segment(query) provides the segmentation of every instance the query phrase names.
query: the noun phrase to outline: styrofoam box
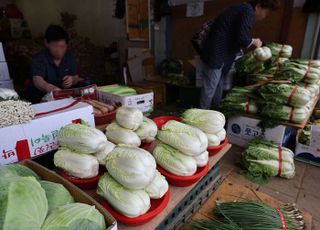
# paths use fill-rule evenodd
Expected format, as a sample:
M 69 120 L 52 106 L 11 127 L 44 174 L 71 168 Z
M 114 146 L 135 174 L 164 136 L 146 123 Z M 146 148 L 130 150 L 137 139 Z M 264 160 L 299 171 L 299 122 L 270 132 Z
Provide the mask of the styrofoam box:
M 5 62 L 0 62 L 0 81 L 10 80 L 10 77 L 7 63 Z
M 262 129 L 257 126 L 260 121 L 258 119 L 250 118 L 243 116 L 237 116 L 229 119 L 227 127 L 227 136 L 230 143 L 243 147 L 247 147 L 249 142 L 255 138 L 261 138 L 272 142 L 279 145 L 283 145 L 286 130 L 285 126 L 281 125 L 271 129 L 267 129 L 263 133 Z
M 1 81 L 0 79 L 0 88 L 3 88 L 14 89 L 14 86 L 12 80 L 10 79 L 11 80 L 7 80 Z
M 312 125 L 311 128 L 311 134 L 310 145 L 305 145 L 298 142 L 298 138 L 297 141 L 295 151 L 295 156 L 301 160 L 302 160 L 315 165 L 320 166 L 320 126 L 318 125 Z
M 154 97 L 154 96 L 153 92 L 147 92 L 135 95 L 129 96 L 121 96 L 106 92 L 102 91 L 98 88 L 97 92 L 97 96 L 98 100 L 102 102 L 116 105 L 120 104 L 123 106 L 127 106 L 134 107 L 140 110 L 144 113 L 149 113 L 153 111 Z
M 5 55 L 4 56 L 4 51 L 3 46 L 1 41 L 0 43 L 0 62 L 6 62 Z
M 80 102 L 65 109 L 36 117 L 30 122 L 25 124 L 15 125 L 3 128 L 0 128 L 0 151 L 1 155 L 0 160 L 0 165 L 11 163 L 34 157 L 56 149 L 58 148 L 57 135 L 60 128 L 71 123 L 75 123 L 81 119 L 85 121 L 89 124 L 94 127 L 93 106 Z M 72 104 L 75 101 L 72 99 L 65 99 L 32 105 L 35 114 L 42 113 L 66 107 Z

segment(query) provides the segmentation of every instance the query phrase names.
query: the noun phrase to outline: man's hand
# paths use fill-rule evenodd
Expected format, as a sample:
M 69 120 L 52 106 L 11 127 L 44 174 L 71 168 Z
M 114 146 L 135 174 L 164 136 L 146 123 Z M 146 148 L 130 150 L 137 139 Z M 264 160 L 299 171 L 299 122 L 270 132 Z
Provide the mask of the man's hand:
M 252 40 L 252 45 L 256 48 L 260 48 L 262 45 L 262 41 L 258 38 L 256 38 Z
M 70 88 L 73 84 L 73 77 L 69 75 L 67 75 L 63 78 L 63 82 L 62 87 L 65 88 Z

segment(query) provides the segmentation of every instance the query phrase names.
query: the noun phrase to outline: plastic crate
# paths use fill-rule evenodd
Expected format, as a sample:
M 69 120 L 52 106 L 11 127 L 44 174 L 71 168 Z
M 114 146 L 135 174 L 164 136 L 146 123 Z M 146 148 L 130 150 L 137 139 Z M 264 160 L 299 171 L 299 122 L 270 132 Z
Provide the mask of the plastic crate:
M 223 178 L 220 173 L 220 167 L 218 162 L 208 173 L 207 175 L 203 177 L 199 183 L 192 189 L 184 199 L 180 201 L 180 202 L 171 213 L 169 213 L 165 219 L 160 223 L 156 229 L 159 230 L 165 229 L 168 230 L 173 230 L 178 229 L 188 221 L 205 202 L 211 196 L 214 191 L 216 191 L 221 184 L 223 180 Z

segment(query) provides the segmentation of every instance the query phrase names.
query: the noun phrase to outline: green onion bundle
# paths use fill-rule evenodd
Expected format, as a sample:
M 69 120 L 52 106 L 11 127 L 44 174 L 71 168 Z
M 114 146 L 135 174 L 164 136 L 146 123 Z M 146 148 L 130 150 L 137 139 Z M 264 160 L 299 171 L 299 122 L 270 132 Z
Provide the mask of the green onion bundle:
M 312 96 L 309 90 L 305 89 L 305 88 L 294 85 L 284 84 L 268 84 L 263 86 L 258 90 L 260 94 L 264 99 L 268 101 L 272 101 L 276 102 L 280 104 L 288 104 L 295 107 L 301 107 L 306 105 L 312 98 Z
M 192 229 L 199 230 L 252 230 L 302 230 L 304 227 L 304 221 L 301 212 L 297 209 L 295 204 L 284 204 L 278 209 L 272 208 L 262 202 L 250 201 L 242 201 L 240 202 L 217 202 L 217 204 L 213 211 L 216 216 L 221 218 L 218 220 L 198 220 L 192 223 Z

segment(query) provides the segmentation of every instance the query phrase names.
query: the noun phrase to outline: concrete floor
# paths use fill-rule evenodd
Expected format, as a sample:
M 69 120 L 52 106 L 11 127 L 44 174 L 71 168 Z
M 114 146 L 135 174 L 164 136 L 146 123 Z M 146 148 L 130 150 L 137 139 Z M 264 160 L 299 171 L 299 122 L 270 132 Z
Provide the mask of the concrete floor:
M 241 175 L 239 173 L 239 168 L 236 166 L 242 149 L 238 147 L 233 147 L 225 156 L 222 160 L 221 170 L 224 176 L 228 177 L 228 180 L 238 184 L 252 188 L 265 193 L 283 202 L 297 203 L 299 208 L 308 212 L 313 216 L 313 226 L 312 230 L 320 230 L 320 168 L 297 161 L 295 162 L 296 170 L 296 175 L 293 179 L 289 180 L 276 177 L 271 180 L 267 185 L 260 185 L 254 184 L 247 180 Z

